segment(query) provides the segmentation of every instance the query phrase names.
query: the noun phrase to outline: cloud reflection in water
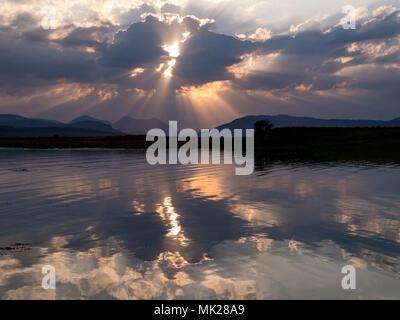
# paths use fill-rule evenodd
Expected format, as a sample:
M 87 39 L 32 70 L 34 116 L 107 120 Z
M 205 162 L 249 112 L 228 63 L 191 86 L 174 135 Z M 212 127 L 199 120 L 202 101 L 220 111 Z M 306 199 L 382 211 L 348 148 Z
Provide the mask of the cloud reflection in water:
M 326 166 L 306 165 L 294 166 L 278 164 L 247 177 L 235 177 L 230 166 L 174 166 L 152 167 L 147 165 L 142 153 L 122 151 L 31 151 L 1 150 L 0 169 L 3 178 L 0 184 L 0 248 L 17 242 L 30 243 L 30 250 L 21 252 L 0 250 L 0 297 L 6 299 L 73 299 L 77 298 L 136 299 L 222 298 L 231 299 L 308 298 L 399 298 L 400 213 L 398 167 L 388 166 L 364 167 L 360 165 L 338 164 Z M 352 263 L 357 269 L 357 291 L 349 292 L 340 289 L 341 266 Z M 57 291 L 46 291 L 41 288 L 41 267 L 46 264 L 55 265 L 57 272 Z M 18 167 L 28 170 L 9 170 Z

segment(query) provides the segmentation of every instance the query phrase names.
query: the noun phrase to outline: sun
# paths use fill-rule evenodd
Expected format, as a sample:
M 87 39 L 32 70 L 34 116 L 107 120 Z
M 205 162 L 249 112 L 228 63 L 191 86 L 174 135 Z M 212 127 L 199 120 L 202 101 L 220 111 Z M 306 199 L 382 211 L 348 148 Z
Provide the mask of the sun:
M 163 74 L 165 78 L 171 78 L 172 76 L 172 72 L 175 65 L 176 65 L 177 59 L 180 55 L 180 48 L 181 44 L 185 42 L 189 37 L 191 33 L 189 32 L 185 32 L 181 35 L 181 39 L 172 43 L 173 44 L 166 44 L 161 48 L 164 50 L 168 53 L 169 59 L 167 63 L 161 63 L 158 68 L 154 69 L 159 72 L 162 70 Z
M 164 50 L 168 52 L 169 56 L 173 58 L 177 58 L 180 54 L 180 48 L 179 43 L 178 41 L 170 45 L 166 45 L 162 47 Z
M 167 52 L 168 52 L 170 59 L 167 64 L 167 66 L 163 73 L 166 78 L 168 78 L 172 77 L 172 70 L 174 66 L 176 63 L 176 59 L 180 54 L 180 43 L 177 41 L 170 45 L 164 45 L 162 48 Z

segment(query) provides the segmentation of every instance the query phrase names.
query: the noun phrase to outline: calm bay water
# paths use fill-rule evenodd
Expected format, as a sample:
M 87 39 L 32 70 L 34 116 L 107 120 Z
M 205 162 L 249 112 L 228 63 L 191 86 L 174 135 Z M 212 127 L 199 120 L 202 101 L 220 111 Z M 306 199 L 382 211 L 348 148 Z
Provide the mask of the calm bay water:
M 175 166 L 149 166 L 143 152 L 96 150 L 54 150 L 50 151 L 0 150 L 0 299 L 261 299 L 294 298 L 319 299 L 400 298 L 400 166 L 341 163 L 315 164 L 275 164 L 256 170 L 252 176 L 234 176 L 234 166 L 221 165 Z M 349 264 L 357 268 L 357 290 L 343 290 L 341 268 Z M 56 270 L 56 290 L 44 290 L 41 285 L 43 265 L 53 265 Z

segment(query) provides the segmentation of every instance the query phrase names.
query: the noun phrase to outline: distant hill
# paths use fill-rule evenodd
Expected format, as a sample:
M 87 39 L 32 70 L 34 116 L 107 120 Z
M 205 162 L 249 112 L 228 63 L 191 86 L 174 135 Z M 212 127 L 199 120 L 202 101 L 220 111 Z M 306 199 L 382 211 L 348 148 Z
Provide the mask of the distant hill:
M 116 135 L 125 135 L 122 132 L 115 129 L 110 125 L 103 122 L 97 121 L 92 121 L 86 120 L 88 121 L 81 121 L 68 124 L 67 128 L 75 128 L 87 130 L 92 130 L 98 132 L 111 133 L 109 134 Z
M 390 125 L 391 124 L 395 126 L 399 126 L 400 128 L 400 117 L 395 119 L 394 119 L 390 121 Z
M 67 123 L 51 120 L 28 118 L 17 115 L 7 114 L 0 114 L 0 137 L 48 137 L 56 135 L 68 137 L 87 136 L 112 136 L 130 134 L 128 135 L 146 134 L 150 129 L 159 128 L 168 131 L 168 125 L 156 118 L 150 119 L 136 119 L 126 116 L 119 120 L 113 126 L 110 122 L 103 120 L 99 120 L 87 115 L 81 116 Z
M 84 116 L 80 116 L 70 121 L 69 124 L 74 124 L 74 123 L 87 121 L 98 122 L 106 124 L 111 126 L 112 125 L 110 121 L 104 120 L 99 120 L 93 117 L 86 115 L 82 115 Z
M 16 115 L 8 114 L 0 114 L 0 126 L 7 126 L 17 128 L 25 128 L 50 127 L 61 127 L 65 125 L 64 123 L 53 120 L 51 120 L 28 118 Z
M 150 129 L 157 128 L 164 130 L 166 132 L 168 132 L 168 125 L 160 120 L 155 118 L 149 119 L 135 119 L 128 116 L 125 116 L 115 123 L 113 125 L 114 128 L 127 134 L 146 134 Z
M 69 137 L 86 136 L 107 136 L 124 135 L 123 133 L 115 129 L 108 123 L 86 116 L 78 118 L 68 124 L 52 120 L 36 119 L 32 119 L 16 115 L 2 114 L 0 117 L 0 137 L 48 137 L 56 135 Z
M 300 117 L 285 115 L 277 115 L 273 116 L 267 115 L 256 115 L 252 116 L 246 116 L 235 120 L 229 123 L 218 126 L 217 129 L 221 130 L 225 128 L 231 129 L 253 129 L 254 123 L 260 120 L 267 120 L 273 123 L 275 127 L 347 127 L 395 127 L 400 126 L 400 118 L 397 118 L 390 121 L 370 120 L 359 120 L 337 119 L 321 119 L 309 117 Z

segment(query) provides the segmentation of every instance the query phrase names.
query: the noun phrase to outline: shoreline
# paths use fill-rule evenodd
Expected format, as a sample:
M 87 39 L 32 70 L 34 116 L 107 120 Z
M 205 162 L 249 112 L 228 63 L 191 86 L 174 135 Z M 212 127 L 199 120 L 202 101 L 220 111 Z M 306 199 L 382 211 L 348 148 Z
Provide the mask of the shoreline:
M 336 159 L 379 160 L 400 162 L 400 127 L 352 128 L 288 127 L 272 129 L 263 137 L 255 137 L 255 157 L 264 158 L 268 161 L 304 159 L 311 160 Z M 37 150 L 44 149 L 117 150 L 145 150 L 155 142 L 146 140 L 146 135 L 129 135 L 125 136 L 89 137 L 50 137 L 28 138 L 0 138 L 0 149 L 18 149 Z M 186 142 L 178 142 L 178 148 Z M 223 139 L 220 139 L 222 150 L 223 146 Z

